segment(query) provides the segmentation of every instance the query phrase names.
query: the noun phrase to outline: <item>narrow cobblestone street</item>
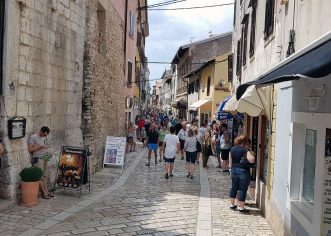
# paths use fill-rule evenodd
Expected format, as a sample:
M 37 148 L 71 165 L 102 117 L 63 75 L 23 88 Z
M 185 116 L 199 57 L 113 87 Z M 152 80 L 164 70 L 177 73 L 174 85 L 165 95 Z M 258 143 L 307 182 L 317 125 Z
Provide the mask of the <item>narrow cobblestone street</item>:
M 185 162 L 177 158 L 175 165 L 174 177 L 168 180 L 164 178 L 163 163 L 146 167 L 146 149 L 134 155 L 127 158 L 127 168 L 119 178 L 111 178 L 107 179 L 105 175 L 98 174 L 93 176 L 92 188 L 93 196 L 86 194 L 79 200 L 77 196 L 65 195 L 61 192 L 57 192 L 55 198 L 49 201 L 44 200 L 37 207 L 29 209 L 18 206 L 1 213 L 0 218 L 1 225 L 0 230 L 0 235 L 47 235 L 51 236 L 62 235 L 273 235 L 266 221 L 250 202 L 248 206 L 252 213 L 246 215 L 228 209 L 228 194 L 230 182 L 229 173 L 219 173 L 214 166 L 216 159 L 211 158 L 208 172 L 201 168 L 197 170 L 197 174 L 193 180 L 186 178 Z M 114 168 L 105 170 L 118 171 Z M 102 187 L 103 180 L 106 184 Z M 97 189 L 93 184 L 97 183 Z

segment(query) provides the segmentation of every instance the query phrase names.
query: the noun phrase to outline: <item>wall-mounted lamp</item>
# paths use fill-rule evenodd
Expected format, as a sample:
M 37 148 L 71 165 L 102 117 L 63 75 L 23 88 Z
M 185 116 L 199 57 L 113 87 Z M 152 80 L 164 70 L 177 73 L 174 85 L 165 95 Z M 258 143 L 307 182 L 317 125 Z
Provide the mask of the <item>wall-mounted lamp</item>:
M 311 92 L 310 90 L 310 95 L 305 97 L 306 98 L 307 106 L 310 111 L 315 111 L 317 108 L 321 97 L 325 96 L 326 89 L 326 85 L 324 83 L 321 87 L 317 88 L 312 88 Z

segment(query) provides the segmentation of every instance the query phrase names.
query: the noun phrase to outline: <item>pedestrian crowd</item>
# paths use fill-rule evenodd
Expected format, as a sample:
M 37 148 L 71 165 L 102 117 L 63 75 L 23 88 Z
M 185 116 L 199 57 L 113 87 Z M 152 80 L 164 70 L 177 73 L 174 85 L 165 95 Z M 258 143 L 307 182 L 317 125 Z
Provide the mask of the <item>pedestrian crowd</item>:
M 239 211 L 244 213 L 249 211 L 245 207 L 246 194 L 251 180 L 250 169 L 255 161 L 253 153 L 250 146 L 251 142 L 246 136 L 239 134 L 235 138 L 232 146 L 231 134 L 228 131 L 228 125 L 225 123 L 218 123 L 214 121 L 209 124 L 207 121 L 200 122 L 200 127 L 198 127 L 198 120 L 193 120 L 191 123 L 181 119 L 178 116 L 174 117 L 171 115 L 167 116 L 163 114 L 150 113 L 143 116 L 137 116 L 135 120 L 135 124 L 130 123 L 128 127 L 127 134 L 128 151 L 134 151 L 135 145 L 135 135 L 143 144 L 143 148 L 148 147 L 148 156 L 146 166 L 151 166 L 152 153 L 154 153 L 154 164 L 156 165 L 160 162 L 164 161 L 165 165 L 165 178 L 168 179 L 172 177 L 176 154 L 180 154 L 182 160 L 186 161 L 187 178 L 193 179 L 196 167 L 201 159 L 203 168 L 209 169 L 208 160 L 211 155 L 217 156 L 219 172 L 230 173 L 231 177 L 231 189 L 229 194 L 230 200 L 230 209 L 235 210 L 239 207 Z M 158 156 L 158 149 L 159 151 L 159 159 Z

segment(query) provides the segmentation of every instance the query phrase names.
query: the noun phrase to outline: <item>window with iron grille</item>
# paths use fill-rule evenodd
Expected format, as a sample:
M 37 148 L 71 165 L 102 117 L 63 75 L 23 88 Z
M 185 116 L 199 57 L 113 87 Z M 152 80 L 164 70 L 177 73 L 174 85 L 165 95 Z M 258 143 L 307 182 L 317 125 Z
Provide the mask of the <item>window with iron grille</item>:
M 250 39 L 250 43 L 249 56 L 252 57 L 255 53 L 255 39 L 256 21 L 256 14 L 257 4 L 257 0 L 252 0 L 252 13 L 251 22 Z
M 238 40 L 237 45 L 237 53 L 236 57 L 237 55 L 236 62 L 236 74 L 237 76 L 241 74 L 241 40 Z
M 3 72 L 3 57 L 4 39 L 4 35 L 5 21 L 4 17 L 5 13 L 5 0 L 1 0 L 0 3 L 0 94 L 2 94 L 2 90 Z
M 241 23 L 243 23 L 242 34 L 243 35 L 242 38 L 243 39 L 242 54 L 243 55 L 242 58 L 244 67 L 246 65 L 247 51 L 247 42 L 248 26 L 249 19 L 248 15 L 245 15 L 244 21 Z
M 265 20 L 264 38 L 265 39 L 266 39 L 272 34 L 274 26 L 274 4 L 275 0 L 266 0 Z
M 228 82 L 232 82 L 233 80 L 233 54 L 229 54 L 231 55 L 228 55 Z

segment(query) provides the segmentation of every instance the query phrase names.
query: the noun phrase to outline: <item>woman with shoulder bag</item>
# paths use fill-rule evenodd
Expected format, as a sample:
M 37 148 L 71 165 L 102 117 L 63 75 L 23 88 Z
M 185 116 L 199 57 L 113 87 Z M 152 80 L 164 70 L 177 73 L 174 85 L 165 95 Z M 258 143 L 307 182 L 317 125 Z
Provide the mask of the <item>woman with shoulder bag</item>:
M 210 155 L 213 155 L 211 145 L 212 133 L 211 135 L 212 129 L 210 126 L 208 126 L 203 138 L 203 146 L 204 144 L 203 153 L 203 167 L 205 168 L 209 168 L 208 164 L 208 160 Z
M 250 176 L 249 167 L 250 163 L 254 163 L 255 159 L 251 152 L 246 148 L 247 137 L 244 135 L 239 135 L 235 140 L 235 145 L 231 149 L 229 157 L 229 165 L 231 169 L 231 176 L 232 184 L 230 192 L 230 209 L 234 210 L 238 207 L 235 204 L 235 200 L 237 196 L 237 192 L 239 191 L 239 197 L 238 201 L 239 207 L 239 211 L 243 213 L 250 212 L 244 206 L 247 192 L 250 181 Z

